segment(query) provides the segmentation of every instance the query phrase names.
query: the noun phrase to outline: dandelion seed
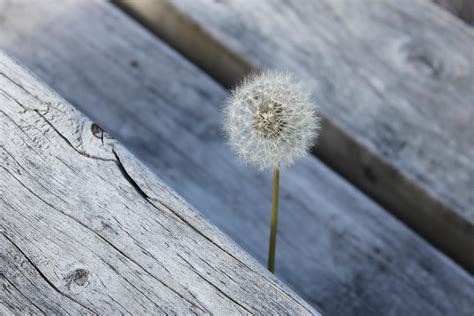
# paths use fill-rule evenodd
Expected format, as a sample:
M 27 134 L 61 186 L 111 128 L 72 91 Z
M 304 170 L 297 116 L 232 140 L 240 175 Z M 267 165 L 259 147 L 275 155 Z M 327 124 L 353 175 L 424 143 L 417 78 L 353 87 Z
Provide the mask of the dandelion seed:
M 275 71 L 266 71 L 249 77 L 238 87 L 234 90 L 225 110 L 225 128 L 230 145 L 238 154 L 243 161 L 256 165 L 260 169 L 274 169 L 271 234 L 270 241 L 268 267 L 270 271 L 274 273 L 274 263 L 276 243 L 276 235 L 278 214 L 279 176 L 279 167 L 290 165 L 297 159 L 305 155 L 310 148 L 315 144 L 320 127 L 320 120 L 316 113 L 317 106 L 310 100 L 310 96 L 306 89 L 289 74 Z

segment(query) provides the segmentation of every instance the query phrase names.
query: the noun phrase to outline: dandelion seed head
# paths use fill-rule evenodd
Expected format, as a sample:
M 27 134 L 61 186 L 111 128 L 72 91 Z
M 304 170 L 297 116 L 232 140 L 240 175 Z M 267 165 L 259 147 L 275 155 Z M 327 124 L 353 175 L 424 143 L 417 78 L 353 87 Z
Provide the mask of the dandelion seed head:
M 265 71 L 259 74 L 252 75 L 244 80 L 242 84 L 232 91 L 232 95 L 225 109 L 225 129 L 230 146 L 237 152 L 242 160 L 256 166 L 261 169 L 272 169 L 275 165 L 284 166 L 291 165 L 295 160 L 303 156 L 314 145 L 317 138 L 320 126 L 320 120 L 316 113 L 317 107 L 311 100 L 307 90 L 289 74 L 275 71 Z

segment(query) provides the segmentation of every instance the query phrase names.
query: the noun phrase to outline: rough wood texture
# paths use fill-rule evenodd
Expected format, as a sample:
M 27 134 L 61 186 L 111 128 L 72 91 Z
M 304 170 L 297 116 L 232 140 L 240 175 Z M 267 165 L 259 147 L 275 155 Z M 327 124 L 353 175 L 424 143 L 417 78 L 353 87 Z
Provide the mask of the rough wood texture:
M 474 0 L 431 0 L 436 3 L 453 14 L 457 16 L 469 24 L 474 25 Z
M 252 68 L 265 67 L 287 69 L 297 74 L 312 90 L 326 120 L 316 155 L 469 270 L 474 272 L 474 119 L 474 30 L 426 0 L 380 1 L 327 0 L 287 1 L 283 0 L 245 1 L 176 0 L 171 2 L 148 0 L 120 2 L 170 43 L 225 85 L 230 85 Z
M 315 311 L 284 286 L 275 281 L 272 276 L 221 233 L 207 223 L 184 202 L 145 169 L 124 149 L 109 138 L 63 100 L 39 83 L 4 54 L 0 53 L 0 190 L 1 194 L 0 205 L 0 312 L 7 314 L 34 313 L 61 314 L 73 313 L 104 314 L 120 313 L 181 314 L 316 314 Z
M 2 0 L 0 12 L 6 12 L 1 28 L 0 44 L 18 57 L 63 95 L 124 143 L 156 173 L 261 262 L 266 263 L 271 202 L 271 174 L 261 173 L 242 165 L 224 143 L 221 131 L 220 108 L 228 94 L 216 83 L 131 20 L 119 10 L 107 3 L 87 1 L 64 1 L 59 5 L 51 5 L 51 1 L 39 1 L 24 7 L 15 0 L 8 8 Z M 330 315 L 468 315 L 474 308 L 474 282 L 470 276 L 313 157 L 307 157 L 293 168 L 281 170 L 281 206 L 276 269 L 277 274 L 308 300 Z

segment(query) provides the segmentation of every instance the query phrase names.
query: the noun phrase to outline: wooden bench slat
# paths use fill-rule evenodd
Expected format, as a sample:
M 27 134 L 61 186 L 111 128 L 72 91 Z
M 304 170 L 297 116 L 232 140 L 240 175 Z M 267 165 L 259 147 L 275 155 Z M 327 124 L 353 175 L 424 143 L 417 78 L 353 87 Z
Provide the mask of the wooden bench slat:
M 7 8 L 0 38 L 0 45 L 16 56 L 76 106 L 119 139 L 163 179 L 261 262 L 266 260 L 271 201 L 271 175 L 243 166 L 224 143 L 221 131 L 221 107 L 228 94 L 214 81 L 108 3 L 87 1 L 64 1 L 58 6 L 55 1 L 40 1 L 24 6 L 12 4 Z M 277 274 L 312 304 L 331 315 L 428 314 L 432 315 L 467 314 L 474 308 L 474 282 L 469 275 L 312 156 L 281 173 L 281 212 L 277 256 Z M 138 185 L 146 192 L 146 182 Z
M 289 1 L 275 0 L 253 2 L 192 0 L 163 1 L 144 0 L 140 1 L 116 1 L 144 22 L 160 36 L 225 85 L 232 85 L 252 69 L 263 67 L 287 69 L 297 74 L 312 90 L 326 120 L 316 152 L 317 156 L 470 271 L 474 272 L 474 110 L 474 30 L 427 0 L 380 1 L 324 0 Z
M 153 176 L 124 149 L 108 137 L 103 137 L 95 126 L 56 94 L 40 83 L 0 51 L 0 198 L 0 282 L 3 286 L 0 292 L 0 310 L 9 314 L 32 313 L 61 314 L 169 313 L 176 314 L 318 314 L 312 308 L 284 286 L 216 229 L 207 223 L 183 201 Z

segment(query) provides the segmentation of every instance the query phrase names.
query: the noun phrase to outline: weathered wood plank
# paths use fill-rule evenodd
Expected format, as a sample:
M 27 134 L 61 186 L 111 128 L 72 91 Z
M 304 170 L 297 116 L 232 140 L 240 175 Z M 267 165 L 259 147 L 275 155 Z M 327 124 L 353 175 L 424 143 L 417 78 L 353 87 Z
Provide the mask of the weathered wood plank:
M 143 0 L 117 2 L 129 9 L 163 38 L 225 85 L 233 84 L 251 69 L 258 67 L 275 67 L 293 71 L 310 86 L 326 120 L 316 155 L 461 264 L 474 273 L 474 128 L 474 31 L 427 0 L 380 1 L 324 0 L 295 1 L 275 0 L 253 2 L 232 0 L 228 1 L 192 0 L 162 1 Z
M 152 175 L 123 148 L 108 137 L 102 137 L 96 127 L 62 99 L 34 79 L 17 64 L 0 52 L 0 282 L 0 312 L 7 314 L 39 313 L 54 314 L 112 314 L 116 313 L 137 314 L 318 314 L 284 285 L 275 281 L 272 276 L 216 229 L 207 223 L 184 202 Z
M 470 0 L 431 0 L 434 2 L 469 24 L 474 25 L 474 1 Z
M 271 202 L 271 175 L 242 166 L 225 144 L 220 129 L 221 122 L 220 107 L 228 95 L 219 85 L 109 4 L 89 1 L 63 1 L 60 6 L 42 1 L 24 6 L 13 4 L 3 8 L 7 14 L 1 27 L 0 44 L 18 57 L 69 100 L 121 140 L 155 172 L 260 261 L 265 262 Z M 474 282 L 470 276 L 313 157 L 308 157 L 293 168 L 282 171 L 281 206 L 281 225 L 278 239 L 277 274 L 307 299 L 330 315 L 381 315 L 392 314 L 415 315 L 469 315 L 474 305 Z

